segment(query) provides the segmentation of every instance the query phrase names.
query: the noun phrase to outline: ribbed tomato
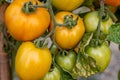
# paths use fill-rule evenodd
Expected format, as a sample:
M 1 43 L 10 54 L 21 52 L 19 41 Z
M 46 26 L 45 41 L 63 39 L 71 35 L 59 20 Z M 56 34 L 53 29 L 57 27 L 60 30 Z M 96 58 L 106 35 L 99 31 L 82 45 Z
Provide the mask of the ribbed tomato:
M 33 1 L 32 2 L 34 5 L 36 2 L 40 4 L 41 5 L 43 4 L 41 3 L 37 0 L 16 0 L 12 2 L 8 7 L 5 12 L 5 23 L 7 27 L 8 30 L 12 36 L 13 37 L 18 40 L 21 41 L 25 41 L 32 40 L 40 36 L 45 32 L 48 27 L 50 23 L 50 16 L 48 11 L 46 10 L 48 9 L 42 8 L 37 8 L 35 12 L 28 14 L 24 12 L 23 11 L 22 9 L 25 2 Z

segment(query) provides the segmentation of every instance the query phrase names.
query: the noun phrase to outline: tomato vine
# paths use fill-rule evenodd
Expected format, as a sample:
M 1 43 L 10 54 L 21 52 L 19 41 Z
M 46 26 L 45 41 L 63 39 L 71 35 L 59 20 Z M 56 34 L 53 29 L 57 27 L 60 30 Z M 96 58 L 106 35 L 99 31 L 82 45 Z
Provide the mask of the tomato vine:
M 46 48 L 48 45 L 48 41 L 46 44 L 46 38 L 51 38 L 52 43 L 48 51 L 51 50 L 51 54 L 53 59 L 52 62 L 51 69 L 53 64 L 56 70 L 57 68 L 59 74 L 60 78 L 59 80 L 73 80 L 77 79 L 78 75 L 86 78 L 100 72 L 105 70 L 105 69 L 108 65 L 110 61 L 111 55 L 110 56 L 110 51 L 107 41 L 111 41 L 115 43 L 120 44 L 120 36 L 119 38 L 120 32 L 120 24 L 116 23 L 117 19 L 115 15 L 108 9 L 104 3 L 104 0 L 90 0 L 89 4 L 86 2 L 89 0 L 87 0 L 82 4 L 86 6 L 87 11 L 82 11 L 85 13 L 83 13 L 78 10 L 80 10 L 84 10 L 80 8 L 72 11 L 63 11 L 57 10 L 59 11 L 55 13 L 55 12 L 53 5 L 52 0 L 47 0 L 43 3 L 39 4 L 39 2 L 32 3 L 34 2 L 27 0 L 26 1 L 23 6 L 21 8 L 22 14 L 29 15 L 34 14 L 39 8 L 44 9 L 47 11 L 50 17 L 50 23 L 48 23 L 47 28 L 41 35 L 38 36 L 33 39 L 23 39 L 25 40 L 13 38 L 13 34 L 9 33 L 9 27 L 7 32 L 6 27 L 12 23 L 6 25 L 2 24 L 2 28 L 0 29 L 3 34 L 2 39 L 5 39 L 0 41 L 5 41 L 3 46 L 5 51 L 8 53 L 12 53 L 10 55 L 12 63 L 11 62 L 12 68 L 11 67 L 12 73 L 12 78 L 15 64 L 15 60 L 16 55 L 21 54 L 19 53 L 24 54 L 24 50 L 23 52 L 18 51 L 22 43 L 24 44 L 25 43 L 29 41 L 33 44 L 34 42 L 35 48 L 42 49 Z M 88 7 L 88 6 L 92 6 L 93 9 L 97 11 L 93 6 L 94 6 L 93 2 L 97 2 L 99 5 L 97 6 L 98 10 L 98 19 L 97 25 L 97 29 L 91 32 L 88 32 L 84 30 L 84 25 L 85 21 L 81 22 L 83 21 L 81 17 L 92 11 L 91 7 Z M 116 24 L 112 24 L 108 30 L 109 34 L 103 33 L 105 32 L 101 30 L 101 26 L 105 23 L 101 24 L 102 20 L 106 17 L 106 15 L 110 17 L 113 21 Z M 80 34 L 77 33 L 77 31 L 72 32 L 72 29 L 79 25 L 76 24 L 80 24 L 79 28 L 83 28 L 82 29 L 78 31 Z M 18 76 L 26 79 L 29 78 L 25 76 L 20 73 L 21 71 L 18 70 L 19 72 Z M 100 59 L 106 58 L 106 54 L 108 58 L 106 61 L 102 61 L 105 63 L 100 63 Z M 47 79 L 45 75 L 43 76 L 41 73 L 40 77 L 34 78 L 34 77 L 32 78 L 36 79 L 44 77 L 43 79 Z M 62 33 L 62 37 L 57 39 L 55 34 L 59 34 Z M 68 47 L 68 48 L 61 46 L 62 45 L 60 44 L 65 42 L 69 44 L 62 44 L 64 45 Z M 67 38 L 66 36 L 67 30 L 65 33 L 64 31 L 65 29 L 69 30 L 68 33 Z M 10 17 L 6 17 L 5 19 L 5 23 L 7 24 L 7 18 L 12 18 Z M 78 51 L 75 52 L 73 48 L 77 47 Z M 49 32 L 48 27 L 48 26 L 53 28 Z M 29 59 L 29 58 L 28 54 L 24 60 Z M 66 67 L 68 63 L 65 61 L 72 62 L 67 66 L 69 67 Z M 61 14 L 63 18 L 61 22 L 60 20 L 61 19 L 60 15 Z M 72 42 L 76 43 L 71 47 Z M 60 31 L 64 26 L 65 28 L 60 32 Z M 102 55 L 102 58 L 99 57 L 98 55 Z M 16 59 L 17 60 L 21 60 L 21 57 L 18 58 L 20 59 Z M 74 58 L 71 58 L 71 55 L 73 55 Z M 98 56 L 98 60 L 96 57 L 96 54 Z M 16 0 L 16 4 L 19 3 Z M 15 27 L 17 26 L 15 25 L 11 25 Z M 75 34 L 78 37 L 74 37 Z M 4 2 L 2 1 L 0 3 L 1 4 Z M 32 54 L 29 50 L 27 51 Z M 59 32 L 57 33 L 57 28 Z M 105 47 L 106 51 L 103 49 Z M 20 66 L 17 66 L 17 70 L 18 68 Z M 28 23 L 29 27 L 30 25 L 29 24 L 31 23 Z M 45 31 L 46 31 L 47 34 L 45 34 Z M 29 36 L 33 36 L 32 34 Z M 60 37 L 61 36 L 57 35 L 58 38 L 58 36 Z M 70 69 L 66 68 L 70 67 Z M 17 18 L 13 18 L 16 19 L 17 21 Z M 78 11 L 77 10 L 79 11 L 77 12 L 74 11 Z M 16 15 L 16 14 L 17 13 L 13 14 Z M 105 25 L 109 26 L 106 24 L 105 24 Z M 69 35 L 72 34 L 74 34 L 73 35 Z M 21 39 L 23 35 L 22 34 Z M 55 47 L 52 46 L 56 45 L 55 46 Z M 70 65 L 71 63 L 72 67 Z M 75 15 L 74 12 L 76 13 Z M 99 53 L 94 53 L 97 52 Z M 32 58 L 31 61 L 32 63 Z M 33 61 L 34 63 L 34 58 Z M 17 65 L 17 61 L 16 62 Z

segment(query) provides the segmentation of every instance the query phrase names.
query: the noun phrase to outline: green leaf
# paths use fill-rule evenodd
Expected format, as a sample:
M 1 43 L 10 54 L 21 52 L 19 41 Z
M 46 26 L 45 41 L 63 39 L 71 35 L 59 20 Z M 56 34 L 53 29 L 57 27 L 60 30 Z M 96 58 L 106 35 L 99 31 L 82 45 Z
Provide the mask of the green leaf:
M 0 0 L 0 5 L 2 5 L 3 1 L 4 0 Z
M 69 73 L 62 70 L 61 73 L 62 71 L 62 75 L 61 80 L 76 80 L 74 79 L 73 79 L 71 75 Z
M 101 31 L 100 34 L 99 39 L 102 40 L 106 40 L 107 34 L 106 34 Z M 96 39 L 97 37 L 97 33 L 99 32 L 95 31 L 94 34 L 93 38 Z
M 118 80 L 120 80 L 120 71 L 119 69 L 118 76 Z
M 84 52 L 85 46 L 86 48 L 87 44 L 88 46 L 93 37 L 93 33 L 85 33 L 82 39 L 80 46 L 80 51 L 83 52 Z
M 75 79 L 79 76 L 87 78 L 88 77 L 92 75 L 97 73 L 97 71 L 98 73 L 100 69 L 99 66 L 97 66 L 96 62 L 92 57 L 88 56 L 89 55 L 85 53 L 85 50 L 86 46 L 90 45 L 90 43 L 93 37 L 93 33 L 86 33 L 84 36 L 80 45 L 80 50 L 78 54 L 76 64 L 70 73 L 71 73 L 72 77 Z
M 115 43 L 120 44 L 120 23 L 117 23 L 113 25 L 109 28 L 109 35 L 107 36 L 107 40 L 110 41 L 114 42 Z
M 98 71 L 99 73 L 99 68 L 100 70 L 99 66 L 96 65 L 96 61 L 92 58 L 86 54 L 80 53 L 79 53 L 76 63 L 76 64 L 71 73 L 71 74 L 73 77 L 74 78 L 78 77 L 79 76 L 85 77 L 86 78 L 92 75 L 97 73 Z

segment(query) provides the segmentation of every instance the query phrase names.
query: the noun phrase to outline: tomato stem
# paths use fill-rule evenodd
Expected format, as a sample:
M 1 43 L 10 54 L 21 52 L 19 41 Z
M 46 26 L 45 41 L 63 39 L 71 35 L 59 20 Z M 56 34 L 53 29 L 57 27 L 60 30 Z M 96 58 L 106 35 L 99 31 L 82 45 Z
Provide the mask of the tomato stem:
M 118 21 L 117 17 L 114 15 L 115 14 L 111 12 L 108 7 L 105 7 L 105 9 L 108 13 L 110 17 L 111 17 L 114 22 Z
M 53 42 L 57 47 L 60 51 L 60 52 L 64 50 L 56 43 L 55 38 L 54 36 L 53 38 Z
M 99 17 L 99 21 L 97 27 L 97 40 L 96 45 L 100 44 L 99 43 L 100 34 L 100 30 L 102 18 L 104 14 L 104 0 L 99 0 L 100 6 Z
M 36 3 L 36 5 L 34 5 L 30 2 L 27 2 L 25 6 L 24 4 L 23 11 L 25 11 L 25 10 L 29 11 L 28 8 L 28 7 L 33 8 L 33 12 L 34 10 L 35 9 L 39 7 L 41 7 L 48 8 L 49 14 L 50 12 L 51 20 L 52 20 L 54 24 L 52 29 L 50 33 L 47 35 L 45 37 L 42 41 L 44 41 L 41 43 L 45 43 L 43 42 L 54 33 L 56 26 L 61 25 L 63 24 L 58 24 L 55 19 L 54 14 L 51 3 L 51 0 L 47 0 L 45 4 L 43 6 L 39 5 Z M 41 46 L 40 43 L 41 40 L 37 39 L 33 42 L 35 43 L 37 47 L 40 47 Z M 59 47 L 55 41 L 56 40 L 53 40 L 54 44 L 62 51 L 63 49 Z M 26 9 L 24 10 L 24 7 L 26 7 Z M 28 13 L 30 12 L 28 12 L 26 12 Z M 66 25 L 65 23 L 64 25 Z M 54 37 L 53 39 L 55 39 Z M 43 45 L 42 44 L 42 46 L 43 46 Z
M 2 49 L 3 49 L 4 37 L 4 28 L 5 24 L 3 22 L 0 27 L 1 27 L 1 31 L 0 32 L 1 35 L 0 38 L 1 36 L 0 40 L 1 38 L 0 43 Z
M 74 21 L 73 19 L 73 15 L 66 15 L 64 18 L 64 25 L 66 25 L 66 27 L 71 28 L 77 24 L 78 18 L 78 16 Z
M 50 14 L 51 18 L 52 22 L 53 20 L 53 25 L 51 26 L 53 26 L 51 31 L 44 39 L 44 40 L 49 37 L 54 33 L 56 26 L 58 26 L 58 22 L 57 24 L 55 17 L 54 16 L 53 8 L 52 10 L 51 0 L 47 0 L 46 4 L 49 4 L 49 6 L 48 10 Z M 61 50 L 59 51 L 63 51 L 63 49 L 56 43 L 55 38 L 54 36 L 53 41 L 53 42 L 58 48 L 59 49 Z
M 52 35 L 54 32 L 57 24 L 55 18 L 54 19 L 54 14 L 51 4 L 49 9 L 48 9 L 52 20 L 54 24 L 52 29 L 50 33 L 44 38 L 44 40 Z
M 22 11 L 26 13 L 26 14 L 30 14 L 35 12 L 37 8 L 41 8 L 40 7 L 44 8 L 48 8 L 50 4 L 49 2 L 49 4 L 47 3 L 43 5 L 39 5 L 36 1 L 36 4 L 34 6 L 33 3 L 30 1 L 25 3 L 24 4 L 22 8 Z

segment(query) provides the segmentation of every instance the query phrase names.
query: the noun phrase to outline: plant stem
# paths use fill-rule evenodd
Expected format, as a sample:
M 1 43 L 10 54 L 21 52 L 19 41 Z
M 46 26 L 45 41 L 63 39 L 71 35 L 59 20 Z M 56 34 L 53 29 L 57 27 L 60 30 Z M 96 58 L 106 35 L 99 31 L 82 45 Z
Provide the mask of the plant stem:
M 15 61 L 16 51 L 14 49 L 11 54 L 11 76 L 12 80 L 14 79 L 14 75 L 15 67 Z
M 53 42 L 61 52 L 62 51 L 64 50 L 56 43 L 55 38 L 54 36 L 53 41 Z
M 46 4 L 49 4 L 48 11 L 49 11 L 51 18 L 51 19 L 53 23 L 51 32 L 44 38 L 44 40 L 46 39 L 49 37 L 54 33 L 56 26 L 61 25 L 57 23 L 54 16 L 54 12 L 53 12 L 52 5 L 51 5 L 51 0 L 47 0 Z M 54 44 L 60 49 L 61 52 L 63 49 L 56 43 L 56 41 L 55 41 L 55 37 L 53 39 Z M 55 36 L 55 35 L 54 35 Z
M 2 50 L 3 48 L 4 43 L 3 45 L 4 42 L 4 23 L 2 23 L 0 27 L 1 27 L 1 33 L 0 31 L 1 37 L 0 43 Z
M 114 15 L 115 14 L 111 12 L 108 7 L 105 7 L 105 9 L 108 13 L 110 17 L 111 17 L 114 22 L 118 21 L 117 17 Z
M 50 14 L 51 19 L 53 23 L 51 32 L 47 35 L 46 35 L 44 39 L 42 39 L 44 45 L 45 40 L 53 34 L 55 30 L 56 26 L 64 26 L 62 25 L 66 26 L 66 24 L 58 24 L 55 19 L 54 14 L 51 3 L 51 0 L 47 0 L 45 4 L 43 6 L 37 5 L 33 6 L 37 8 L 39 7 L 43 7 L 48 8 L 48 10 Z M 63 49 L 59 47 L 59 44 L 58 46 L 55 40 L 55 38 L 53 38 L 53 41 L 56 46 L 61 50 L 63 50 Z M 40 41 L 40 39 L 38 39 L 34 41 L 35 44 L 36 42 L 38 47 L 40 45 L 38 45 Z M 55 36 L 55 35 L 54 34 L 54 36 Z
M 104 0 L 99 0 L 100 4 L 99 19 L 99 20 L 97 28 L 97 46 L 99 43 L 100 31 L 101 23 L 104 12 Z

